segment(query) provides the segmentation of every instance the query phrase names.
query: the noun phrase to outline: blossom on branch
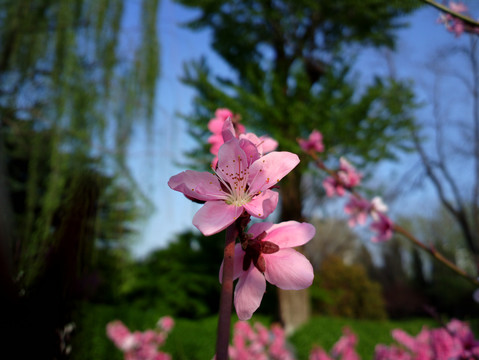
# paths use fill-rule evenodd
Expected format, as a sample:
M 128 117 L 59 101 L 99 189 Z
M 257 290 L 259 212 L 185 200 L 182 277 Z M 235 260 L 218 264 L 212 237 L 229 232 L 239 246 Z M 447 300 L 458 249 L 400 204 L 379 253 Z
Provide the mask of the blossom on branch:
M 399 329 L 392 330 L 392 337 L 402 346 L 393 345 L 389 346 L 383 345 L 377 345 L 375 351 L 375 360 L 401 359 L 408 360 L 418 359 L 425 360 L 475 359 L 479 358 L 479 342 L 474 337 L 474 335 L 467 324 L 453 318 L 444 328 L 433 329 L 429 330 L 425 326 L 418 335 L 414 337 Z
M 387 207 L 384 203 L 380 197 L 374 197 L 371 202 L 363 198 L 356 196 L 352 195 L 349 201 L 344 208 L 344 212 L 350 216 L 348 223 L 351 228 L 357 225 L 364 225 L 367 221 L 369 214 L 374 220 L 378 220 L 379 213 L 384 213 L 387 211 Z
M 377 217 L 375 221 L 369 227 L 378 234 L 370 239 L 374 242 L 383 242 L 388 240 L 392 237 L 393 233 L 393 223 L 385 214 L 381 213 L 377 213 Z
M 347 327 L 343 329 L 343 334 L 333 347 L 331 351 L 331 355 L 325 352 L 321 347 L 317 347 L 312 350 L 309 357 L 309 360 L 331 360 L 335 359 L 348 360 L 358 360 L 360 359 L 355 349 L 358 340 L 356 335 Z
M 225 142 L 220 148 L 218 154 L 218 165 L 213 173 L 187 170 L 170 178 L 168 185 L 174 190 L 181 192 L 190 199 L 195 199 L 206 204 L 196 213 L 193 219 L 193 224 L 206 236 L 212 235 L 223 230 L 231 224 L 246 211 L 252 216 L 263 219 L 272 213 L 278 204 L 278 193 L 270 190 L 300 162 L 298 156 L 289 152 L 272 152 L 264 156 L 260 155 L 255 144 L 247 139 L 237 139 L 228 128 L 228 122 L 226 122 L 223 131 Z
M 454 33 L 457 38 L 465 32 L 479 34 L 479 27 L 470 25 L 465 23 L 465 21 L 451 14 L 447 13 L 441 13 L 437 21 L 439 23 L 444 24 L 446 29 L 450 32 Z M 460 14 L 466 14 L 468 10 L 467 6 L 464 3 L 451 1 L 449 3 L 449 9 L 454 12 Z
M 336 172 L 336 176 L 332 176 L 327 178 L 323 181 L 323 187 L 325 188 L 326 194 L 329 198 L 335 195 L 342 196 L 345 194 L 346 189 L 351 189 L 354 187 L 359 185 L 361 180 L 362 175 L 342 156 L 340 159 L 340 167 Z
M 313 130 L 309 136 L 308 139 L 299 139 L 298 142 L 301 148 L 304 152 L 308 152 L 311 151 L 320 153 L 324 151 L 324 147 L 322 134 L 318 131 L 317 130 Z
M 160 329 L 159 331 L 147 330 L 143 332 L 137 331 L 131 333 L 127 327 L 120 321 L 113 321 L 107 324 L 107 336 L 112 340 L 116 347 L 124 353 L 124 360 L 172 360 L 169 354 L 159 351 L 159 347 L 165 343 L 169 332 L 175 324 L 171 317 L 162 317 L 158 322 Z
M 260 323 L 255 323 L 253 328 L 247 321 L 238 321 L 234 326 L 234 331 L 232 344 L 229 348 L 229 356 L 231 360 L 248 360 L 252 359 L 265 360 L 294 360 L 293 356 L 286 346 L 285 332 L 279 325 L 273 324 L 269 330 Z
M 253 224 L 248 231 L 248 239 L 242 244 L 237 244 L 235 248 L 234 265 L 234 279 L 239 279 L 236 285 L 234 295 L 234 303 L 237 314 L 240 320 L 248 320 L 260 305 L 266 286 L 266 281 L 284 290 L 299 290 L 309 287 L 312 283 L 314 275 L 312 266 L 305 256 L 293 249 L 293 247 L 300 246 L 311 240 L 315 233 L 315 228 L 311 224 L 288 221 L 278 224 L 274 224 L 266 222 Z M 222 281 L 223 263 L 220 269 L 220 282 Z
M 213 155 L 217 155 L 219 150 L 220 146 L 224 143 L 222 135 L 222 131 L 225 121 L 229 118 L 235 125 L 237 134 L 241 134 L 245 132 L 245 126 L 239 123 L 239 116 L 232 113 L 231 110 L 224 108 L 220 108 L 215 111 L 215 117 L 211 119 L 208 124 L 208 128 L 213 134 L 208 138 L 208 141 L 211 145 L 210 151 Z

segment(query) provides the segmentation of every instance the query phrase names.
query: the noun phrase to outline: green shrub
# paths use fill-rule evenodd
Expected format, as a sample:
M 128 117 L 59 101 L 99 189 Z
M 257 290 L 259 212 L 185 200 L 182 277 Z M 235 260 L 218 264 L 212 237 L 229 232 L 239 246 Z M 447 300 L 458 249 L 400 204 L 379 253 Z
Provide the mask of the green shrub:
M 319 271 L 315 274 L 315 279 L 311 288 L 311 295 L 313 308 L 313 312 L 320 314 L 352 318 L 367 319 L 386 319 L 386 314 L 384 303 L 381 292 L 381 286 L 369 279 L 364 268 L 360 265 L 345 265 L 343 261 L 339 258 L 334 256 L 329 256 L 321 265 Z

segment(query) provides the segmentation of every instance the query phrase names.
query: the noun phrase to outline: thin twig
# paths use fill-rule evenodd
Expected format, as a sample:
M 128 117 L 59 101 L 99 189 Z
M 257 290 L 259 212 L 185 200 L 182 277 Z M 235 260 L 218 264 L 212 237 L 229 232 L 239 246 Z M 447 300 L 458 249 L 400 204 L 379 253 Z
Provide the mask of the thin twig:
M 479 27 L 479 22 L 478 22 L 471 18 L 457 12 L 452 11 L 451 9 L 444 5 L 438 3 L 432 0 L 420 0 L 438 9 L 443 12 L 447 13 L 463 21 L 468 25 L 475 27 Z
M 423 243 L 401 226 L 394 224 L 393 229 L 394 232 L 400 234 L 417 246 L 445 265 L 447 267 L 476 286 L 479 286 L 479 280 L 476 278 L 471 276 L 466 272 L 453 263 L 449 260 L 432 246 L 429 246 Z M 314 151 L 307 152 L 313 159 L 318 167 L 329 174 L 329 175 L 333 176 L 336 181 L 343 183 L 335 171 L 328 168 L 326 166 L 317 155 Z M 347 187 L 345 187 L 352 195 L 359 199 L 362 199 L 361 195 L 352 189 Z

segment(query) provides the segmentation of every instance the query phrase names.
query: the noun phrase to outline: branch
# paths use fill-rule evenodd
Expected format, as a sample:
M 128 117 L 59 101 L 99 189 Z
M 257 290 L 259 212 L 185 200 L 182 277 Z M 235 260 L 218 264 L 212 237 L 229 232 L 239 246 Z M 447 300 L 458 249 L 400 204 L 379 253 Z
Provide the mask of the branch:
M 437 260 L 442 263 L 451 270 L 460 276 L 464 278 L 476 286 L 479 286 L 479 279 L 471 276 L 469 274 L 449 260 L 432 246 L 428 246 L 419 240 L 399 225 L 393 224 L 393 232 L 403 235 L 407 239 L 420 248 L 425 251 Z M 323 162 L 319 159 L 317 155 L 314 151 L 307 152 L 313 159 L 318 167 L 330 175 L 333 176 L 336 181 L 342 182 L 342 181 L 334 170 L 327 168 Z M 346 186 L 344 187 L 354 196 L 359 199 L 363 199 L 361 195 L 353 189 L 349 188 Z
M 223 271 L 219 313 L 217 334 L 216 355 L 216 360 L 228 360 L 228 349 L 230 334 L 231 311 L 233 294 L 233 283 L 234 263 L 235 241 L 238 234 L 237 224 L 234 223 L 227 228 L 226 233 L 224 253 Z
M 432 0 L 419 0 L 430 5 L 440 10 L 441 11 L 451 15 L 452 16 L 461 20 L 467 24 L 468 25 L 474 27 L 479 27 L 479 22 L 476 21 L 469 17 L 453 11 L 451 9 L 444 5 L 438 3 Z

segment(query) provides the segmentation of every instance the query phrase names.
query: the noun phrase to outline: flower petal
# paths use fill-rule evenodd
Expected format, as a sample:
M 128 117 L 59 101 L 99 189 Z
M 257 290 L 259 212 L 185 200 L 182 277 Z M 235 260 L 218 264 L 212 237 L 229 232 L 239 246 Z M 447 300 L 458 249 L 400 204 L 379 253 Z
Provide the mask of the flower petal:
M 259 235 L 264 232 L 268 232 L 268 231 L 274 224 L 270 222 L 262 222 L 260 223 L 255 223 L 251 225 L 247 232 L 252 235 L 252 238 L 256 238 Z
M 244 271 L 243 270 L 243 260 L 245 252 L 244 252 L 241 247 L 241 243 L 240 245 L 239 243 L 235 245 L 234 262 L 234 269 L 233 280 L 235 280 L 241 276 Z M 223 271 L 224 259 L 220 267 L 219 276 L 219 282 L 222 283 L 223 273 Z
M 221 131 L 222 137 L 223 142 L 226 142 L 236 137 L 235 131 L 234 127 L 230 118 L 227 118 L 224 123 Z
M 299 162 L 299 157 L 295 154 L 288 152 L 272 152 L 255 161 L 250 167 L 249 172 L 249 177 L 248 181 L 250 189 L 249 190 L 251 194 L 271 188 L 293 169 L 293 168 L 297 166 Z
M 238 139 L 232 138 L 221 146 L 218 153 L 218 166 L 216 172 L 219 176 L 233 187 L 243 183 L 246 185 L 246 182 L 241 179 L 247 176 L 248 166 L 246 154 L 239 145 Z
M 226 199 L 226 194 L 222 191 L 221 186 L 216 176 L 208 172 L 202 172 L 187 170 L 169 178 L 168 185 L 174 190 L 181 192 L 187 196 L 198 200 L 207 201 L 211 200 Z
M 210 236 L 223 230 L 235 221 L 243 212 L 243 207 L 237 207 L 233 205 L 229 205 L 220 200 L 221 201 L 207 201 L 198 211 L 193 218 L 193 225 L 197 227 L 205 236 Z
M 308 223 L 301 223 L 294 221 L 281 222 L 283 223 L 272 225 L 267 231 L 267 235 L 264 240 L 272 242 L 279 246 L 281 249 L 294 247 L 303 245 L 309 241 L 314 237 L 316 231 L 314 226 Z
M 259 307 L 264 293 L 266 289 L 266 282 L 263 275 L 255 266 L 250 266 L 249 270 L 245 272 L 240 277 L 236 285 L 234 297 L 234 304 L 239 320 L 246 320 L 250 319 L 252 315 Z
M 281 249 L 280 251 L 272 254 L 264 255 L 266 263 L 265 277 L 267 281 L 285 290 L 299 290 L 309 287 L 312 283 L 314 276 L 313 267 L 306 257 L 293 249 Z
M 250 215 L 263 219 L 270 215 L 275 209 L 277 205 L 279 197 L 278 193 L 271 190 L 267 190 L 256 196 L 249 202 L 243 205 L 245 209 Z

